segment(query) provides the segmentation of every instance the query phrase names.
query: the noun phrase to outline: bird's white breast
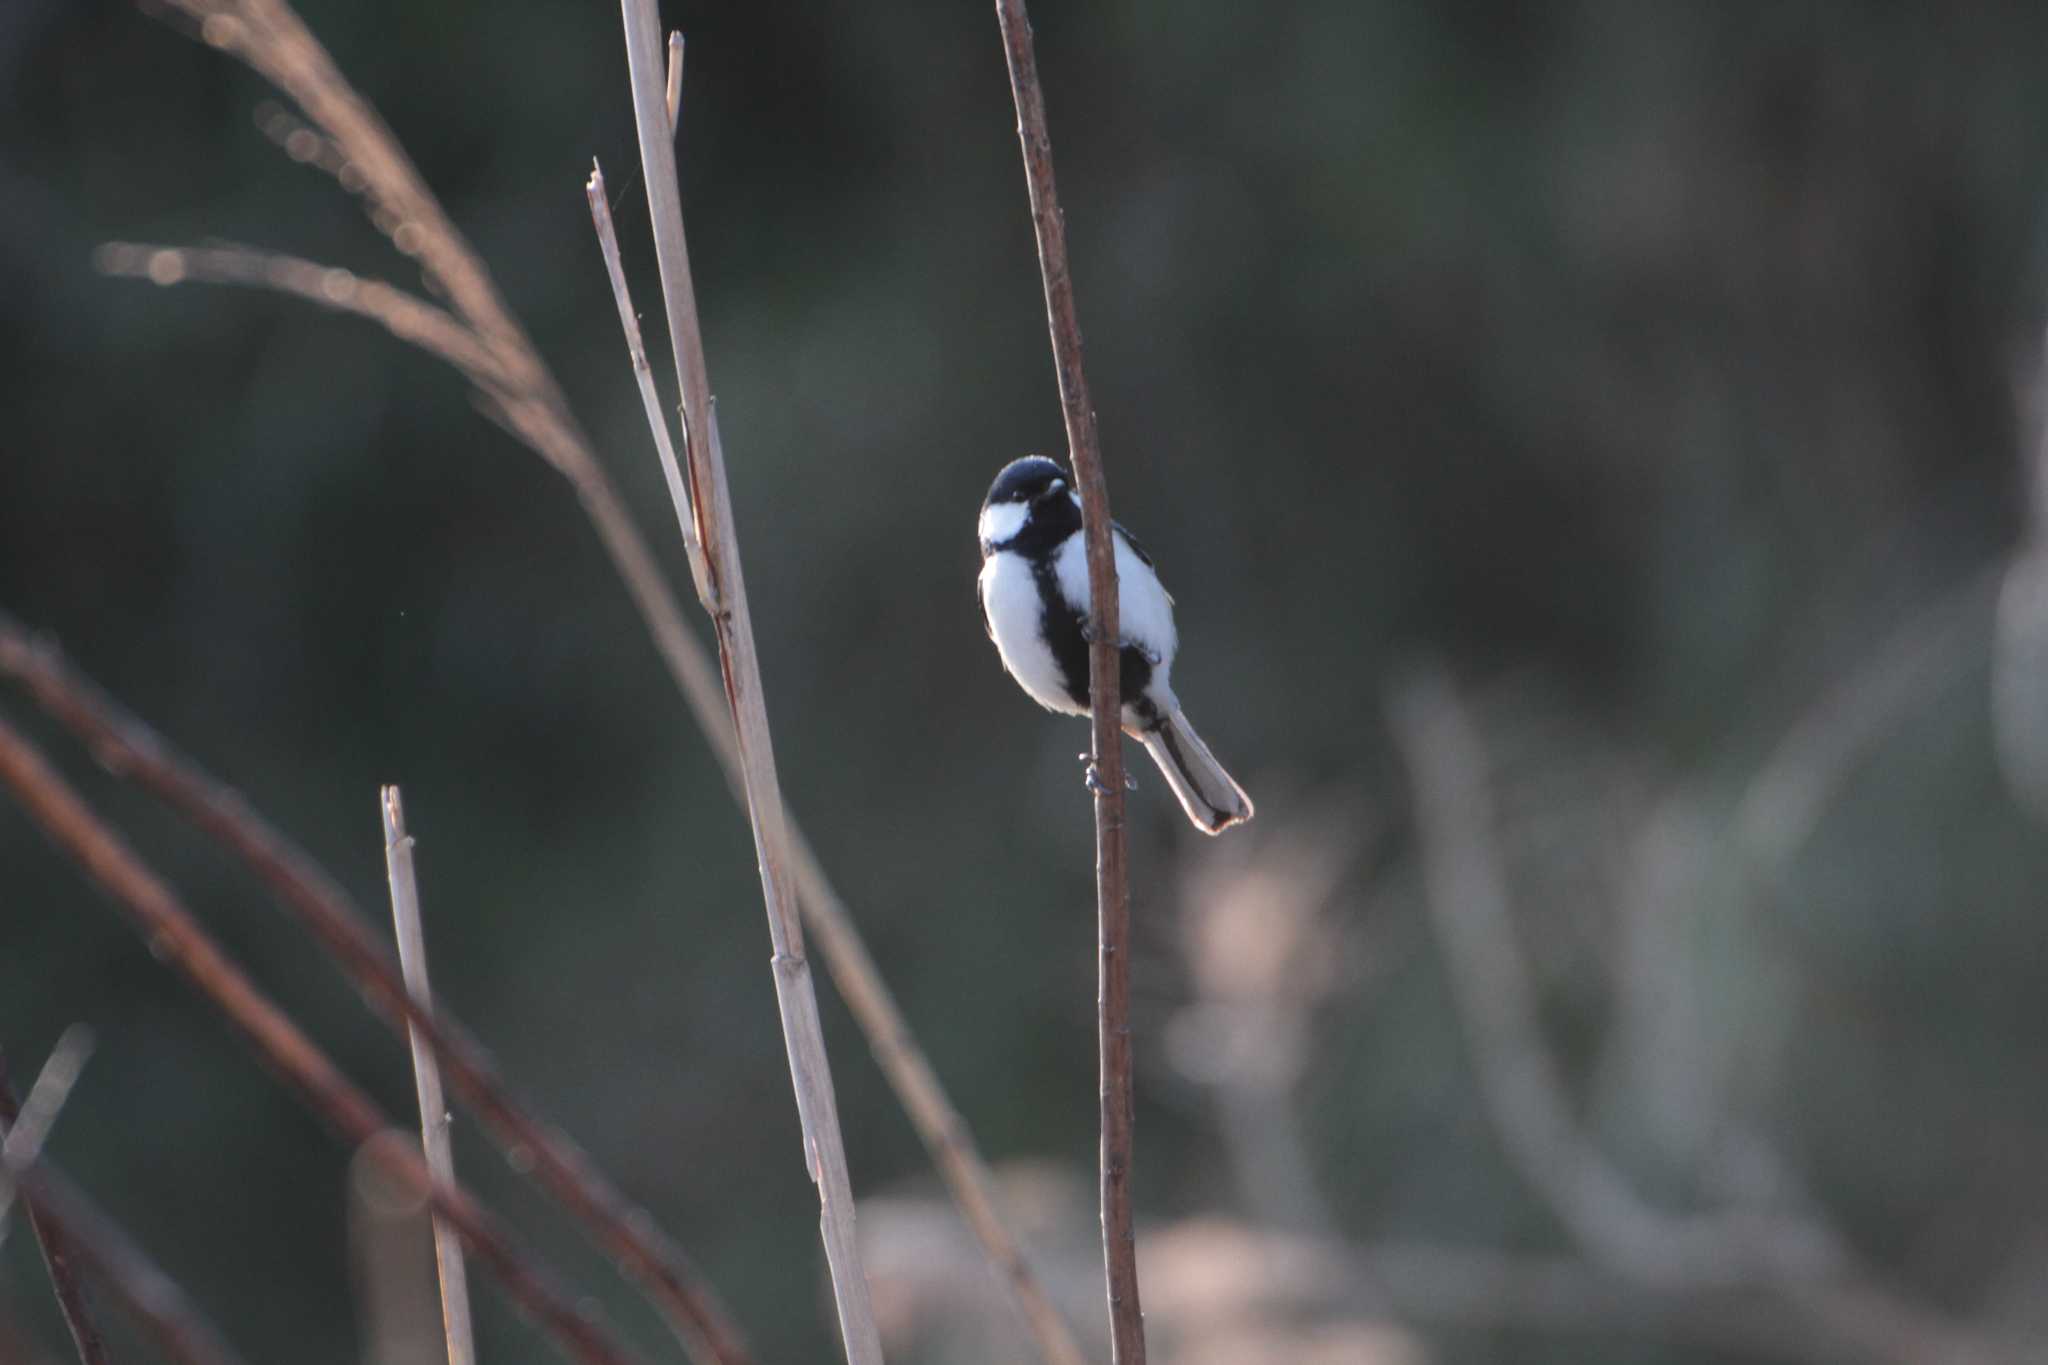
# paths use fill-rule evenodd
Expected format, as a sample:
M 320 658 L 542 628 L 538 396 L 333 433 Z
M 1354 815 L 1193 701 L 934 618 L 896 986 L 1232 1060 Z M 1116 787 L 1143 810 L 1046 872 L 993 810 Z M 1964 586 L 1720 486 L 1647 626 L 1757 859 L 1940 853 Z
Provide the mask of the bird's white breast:
M 1055 657 L 1042 636 L 1043 607 L 1030 563 L 1016 552 L 1002 551 L 989 555 L 980 574 L 982 600 L 992 634 L 1006 668 L 1033 699 L 1049 709 L 1067 713 L 1080 713 L 1067 693 L 1064 678 Z
M 1135 645 L 1154 662 L 1152 684 L 1155 689 L 1165 688 L 1178 643 L 1171 601 L 1153 569 L 1135 554 L 1122 534 L 1113 532 L 1117 571 L 1120 644 Z M 1056 579 L 1065 600 L 1086 619 L 1091 609 L 1089 579 L 1084 535 L 1077 532 L 1060 545 L 1054 561 Z

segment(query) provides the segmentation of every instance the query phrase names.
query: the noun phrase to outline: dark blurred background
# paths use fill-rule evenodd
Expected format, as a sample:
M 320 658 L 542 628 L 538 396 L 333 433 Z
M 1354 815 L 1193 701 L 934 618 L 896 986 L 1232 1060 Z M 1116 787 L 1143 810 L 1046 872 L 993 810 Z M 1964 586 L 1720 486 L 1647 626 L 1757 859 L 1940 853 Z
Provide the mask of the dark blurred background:
M 1459 923 L 1525 967 L 1559 1105 L 1640 1205 L 1653 1248 L 1678 1216 L 1777 1219 L 1826 1247 L 1823 1270 L 1981 1345 L 2048 1341 L 2048 931 L 2040 911 L 2044 615 L 2028 539 L 2048 137 L 2048 9 L 1650 4 L 1149 3 L 1037 6 L 1039 49 L 1112 496 L 1179 598 L 1182 700 L 1259 804 L 1247 830 L 1200 840 L 1145 766 L 1133 806 L 1140 1078 L 1137 1180 L 1156 1338 L 1168 1360 L 1679 1361 L 1926 1358 L 1799 1322 L 1748 1345 L 1695 1320 L 1690 1281 L 1650 1285 L 1545 1183 L 1487 1069 L 1484 967 L 1458 967 Z M 814 1200 L 801 1163 L 748 831 L 566 483 L 474 411 L 460 379 L 372 328 L 274 295 L 103 278 L 98 243 L 235 239 L 418 285 L 345 193 L 258 133 L 269 88 L 236 63 L 112 0 L 0 4 L 0 606 L 59 639 L 81 666 L 303 842 L 367 905 L 384 904 L 377 783 L 405 786 L 438 985 L 532 1094 L 696 1255 L 770 1361 L 830 1359 Z M 1012 1173 L 1037 1250 L 1093 1334 L 1094 955 L 1084 727 L 1037 712 L 1001 674 L 973 608 L 975 506 L 1004 460 L 1064 446 L 1001 49 L 988 4 L 670 5 L 690 44 L 680 147 L 691 243 L 785 790 L 987 1154 Z M 0 805 L 0 1043 L 23 1074 L 78 1020 L 100 1043 L 51 1147 L 257 1359 L 363 1360 L 343 1152 L 10 805 Z M 643 311 L 658 316 L 615 10 L 601 5 L 304 3 L 302 14 L 398 134 L 535 337 L 679 586 L 687 582 L 580 191 L 593 154 L 606 162 Z M 896 1358 L 937 1362 L 1028 1358 L 945 1212 L 918 1144 L 828 985 L 826 1024 Z M 7 694 L 0 711 L 39 737 L 252 969 L 397 1114 L 412 1113 L 405 1055 L 250 879 Z M 642 1341 L 660 1342 L 647 1312 L 462 1123 L 464 1170 Z M 1454 1307 L 1470 1262 L 1565 1262 L 1615 1292 L 1607 1311 L 1520 1312 L 1505 1292 Z M 54 1320 L 19 1221 L 0 1261 L 4 1313 L 56 1357 Z M 539 1360 L 549 1349 L 481 1290 L 485 1357 Z M 1241 1316 L 1198 1289 L 1202 1265 L 1256 1267 Z M 1450 903 L 1495 880 L 1505 917 Z

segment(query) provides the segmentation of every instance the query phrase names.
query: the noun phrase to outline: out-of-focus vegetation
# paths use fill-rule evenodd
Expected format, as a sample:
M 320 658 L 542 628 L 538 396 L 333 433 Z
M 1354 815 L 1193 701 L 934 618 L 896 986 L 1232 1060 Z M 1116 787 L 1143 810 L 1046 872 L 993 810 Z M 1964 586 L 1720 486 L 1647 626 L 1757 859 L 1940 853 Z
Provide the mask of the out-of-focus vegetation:
M 1317 3 L 1040 5 L 1038 39 L 1112 496 L 1179 598 L 1182 700 L 1260 807 L 1247 831 L 1201 842 L 1147 770 L 1133 806 L 1140 991 L 1138 1205 L 1159 1236 L 1157 1331 L 1185 1359 L 1371 1360 L 1748 1360 L 1679 1321 L 1542 1323 L 1417 1310 L 1414 1289 L 1470 1267 L 1414 1260 L 1415 1247 L 1598 1261 L 1603 1233 L 1561 1204 L 1488 1080 L 1484 1007 L 1454 968 L 1460 898 L 1496 879 L 1537 1007 L 1516 1038 L 1550 1049 L 1570 1118 L 1649 1211 L 1766 1213 L 1827 1234 L 1867 1282 L 1987 1340 L 2047 1332 L 2048 928 L 2039 736 L 2048 707 L 2034 570 L 1999 579 L 2029 535 L 2048 160 L 2048 10 L 1579 4 L 1503 8 Z M 405 785 L 438 983 L 534 1094 L 697 1256 L 770 1360 L 823 1359 L 830 1334 L 746 828 L 564 483 L 471 410 L 458 379 L 369 327 L 272 296 L 106 280 L 91 265 L 100 241 L 234 238 L 413 283 L 345 194 L 258 133 L 259 80 L 121 3 L 0 4 L 0 606 L 57 635 L 82 666 L 304 841 L 368 904 L 382 902 L 377 783 Z M 691 41 L 680 145 L 694 260 L 785 788 L 961 1108 L 1038 1219 L 1032 1234 L 1093 1332 L 1086 1187 L 1096 1144 L 1090 832 L 1074 723 L 1039 714 L 1000 673 L 972 607 L 974 507 L 1003 460 L 1062 442 L 1001 51 L 987 5 L 670 6 Z M 0 805 L 0 1040 L 22 1073 L 76 1019 L 101 1041 L 52 1145 L 257 1359 L 355 1359 L 343 1154 L 11 809 Z M 600 5 L 307 3 L 302 11 L 473 239 L 685 584 L 580 189 L 593 153 L 609 166 L 630 253 L 645 239 L 616 13 Z M 0 709 L 44 738 L 240 956 L 396 1113 L 410 1112 L 405 1056 L 247 878 L 4 696 Z M 924 1248 L 924 1155 L 830 995 L 839 1100 L 909 1359 L 992 1359 Z M 644 1337 L 646 1310 L 462 1127 L 464 1169 Z M 1243 1264 L 1301 1290 L 1224 1327 L 1173 1267 Z M 0 1310 L 53 1341 L 25 1236 L 0 1258 Z M 484 1290 L 484 1356 L 525 1359 L 543 1348 Z

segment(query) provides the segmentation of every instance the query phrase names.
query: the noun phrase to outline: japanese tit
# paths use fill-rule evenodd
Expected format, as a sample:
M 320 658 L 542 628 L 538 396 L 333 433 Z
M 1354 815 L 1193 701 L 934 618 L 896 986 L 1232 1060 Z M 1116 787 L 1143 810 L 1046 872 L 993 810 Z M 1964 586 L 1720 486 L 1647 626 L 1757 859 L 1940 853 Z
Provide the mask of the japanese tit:
M 984 624 L 1009 674 L 1043 707 L 1066 714 L 1090 715 L 1089 650 L 1090 585 L 1079 496 L 1059 464 L 1033 455 L 1012 462 L 998 474 L 981 507 L 978 530 L 982 562 L 977 587 Z M 1253 804 L 1189 724 L 1169 684 L 1177 647 L 1172 599 L 1161 584 L 1149 555 L 1120 524 L 1112 524 L 1119 603 L 1121 725 L 1145 746 L 1194 825 L 1211 836 L 1253 816 Z

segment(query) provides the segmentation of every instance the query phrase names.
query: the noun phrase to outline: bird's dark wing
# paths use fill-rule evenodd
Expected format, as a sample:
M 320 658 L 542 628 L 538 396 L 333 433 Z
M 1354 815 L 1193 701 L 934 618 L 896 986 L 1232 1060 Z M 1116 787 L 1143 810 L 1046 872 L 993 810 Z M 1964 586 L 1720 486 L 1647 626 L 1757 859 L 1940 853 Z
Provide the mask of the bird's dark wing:
M 1157 570 L 1152 557 L 1135 537 L 1119 522 L 1113 520 L 1112 525 L 1116 534 L 1120 536 L 1142 563 Z M 1169 591 L 1166 595 L 1170 605 L 1174 600 Z M 1165 591 L 1163 583 L 1160 590 Z
M 1119 522 L 1113 520 L 1112 525 L 1115 531 L 1122 536 L 1125 541 L 1140 560 L 1148 566 L 1153 566 L 1153 560 L 1151 556 L 1133 534 Z
M 975 580 L 975 590 L 978 606 L 983 620 L 985 631 L 992 640 L 994 639 L 993 630 L 987 611 L 984 589 L 981 577 L 978 573 Z

